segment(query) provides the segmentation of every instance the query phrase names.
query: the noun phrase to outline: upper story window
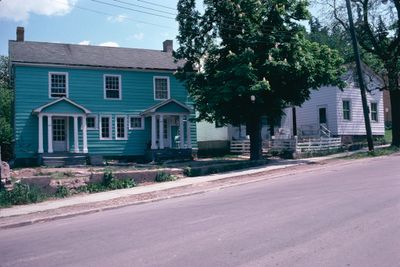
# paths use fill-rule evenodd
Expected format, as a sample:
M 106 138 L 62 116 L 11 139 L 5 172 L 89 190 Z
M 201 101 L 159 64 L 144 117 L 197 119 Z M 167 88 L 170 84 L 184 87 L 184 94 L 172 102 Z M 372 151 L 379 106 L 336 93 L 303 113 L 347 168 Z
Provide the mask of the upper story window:
M 374 122 L 378 122 L 378 104 L 375 102 L 371 102 L 371 120 Z
M 64 97 L 68 97 L 68 73 L 62 72 L 50 72 L 49 75 L 49 97 L 52 98 Z
M 121 76 L 119 75 L 104 75 L 104 98 L 107 99 L 115 99 L 120 100 L 121 98 Z
M 170 98 L 170 86 L 169 77 L 155 76 L 153 80 L 154 85 L 154 99 L 157 100 L 165 100 Z
M 351 105 L 349 100 L 343 100 L 343 120 L 345 120 L 350 121 L 351 119 Z

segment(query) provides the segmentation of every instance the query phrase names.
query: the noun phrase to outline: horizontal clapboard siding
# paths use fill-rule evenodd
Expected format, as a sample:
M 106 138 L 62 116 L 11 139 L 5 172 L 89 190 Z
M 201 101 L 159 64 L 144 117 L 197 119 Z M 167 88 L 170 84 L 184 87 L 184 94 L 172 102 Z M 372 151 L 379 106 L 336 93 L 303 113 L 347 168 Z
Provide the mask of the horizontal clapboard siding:
M 153 76 L 168 76 L 170 81 L 170 97 L 191 106 L 186 89 L 180 82 L 175 79 L 172 73 L 160 72 L 133 71 L 98 69 L 41 67 L 25 66 L 15 66 L 15 116 L 16 158 L 34 157 L 37 152 L 38 146 L 38 117 L 32 114 L 33 110 L 53 100 L 49 98 L 48 85 L 48 72 L 67 72 L 69 83 L 69 99 L 88 109 L 100 119 L 100 115 L 112 115 L 112 140 L 99 140 L 99 130 L 88 130 L 88 148 L 90 154 L 130 156 L 137 155 L 143 155 L 150 142 L 151 134 L 151 124 L 150 119 L 146 117 L 144 130 L 128 130 L 128 140 L 115 140 L 115 115 L 136 115 L 161 101 L 154 100 L 153 81 Z M 121 75 L 122 95 L 122 100 L 104 100 L 104 74 Z M 73 150 L 73 118 L 68 119 L 70 140 L 69 147 Z M 195 123 L 191 124 L 191 138 L 193 147 L 197 147 Z M 47 150 L 47 120 L 44 118 L 44 149 Z M 82 133 L 79 129 L 79 144 L 82 151 Z

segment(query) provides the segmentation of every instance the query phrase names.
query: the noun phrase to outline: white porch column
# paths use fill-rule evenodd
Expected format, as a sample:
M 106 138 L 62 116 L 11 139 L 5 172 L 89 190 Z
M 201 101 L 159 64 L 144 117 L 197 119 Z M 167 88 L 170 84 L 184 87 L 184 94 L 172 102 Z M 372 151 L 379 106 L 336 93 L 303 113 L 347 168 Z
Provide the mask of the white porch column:
M 48 120 L 48 123 L 47 121 L 48 125 L 48 153 L 53 153 L 53 132 L 52 121 L 52 117 L 53 116 L 49 115 L 47 116 Z
M 78 116 L 75 115 L 73 116 L 74 120 L 74 153 L 79 153 L 79 149 L 78 136 Z
M 187 127 L 186 131 L 187 129 L 187 148 L 191 148 L 192 147 L 191 144 L 191 128 L 189 119 L 189 115 L 187 115 L 186 118 L 187 118 L 186 123 Z
M 153 114 L 151 117 L 151 149 L 157 149 L 156 138 L 157 135 L 156 130 L 157 129 L 156 126 L 156 115 Z
M 182 149 L 184 148 L 184 128 L 183 115 L 179 115 L 179 138 L 180 142 L 179 144 L 179 148 Z
M 42 114 L 38 114 L 38 153 L 42 153 L 44 152 L 43 145 L 43 116 Z
M 159 149 L 164 149 L 164 122 L 163 124 L 164 120 L 163 115 L 160 115 L 159 118 Z
M 82 115 L 82 127 L 83 133 L 82 131 L 83 139 L 83 153 L 88 153 L 87 140 L 87 131 L 86 116 L 88 115 L 84 115 L 83 117 Z

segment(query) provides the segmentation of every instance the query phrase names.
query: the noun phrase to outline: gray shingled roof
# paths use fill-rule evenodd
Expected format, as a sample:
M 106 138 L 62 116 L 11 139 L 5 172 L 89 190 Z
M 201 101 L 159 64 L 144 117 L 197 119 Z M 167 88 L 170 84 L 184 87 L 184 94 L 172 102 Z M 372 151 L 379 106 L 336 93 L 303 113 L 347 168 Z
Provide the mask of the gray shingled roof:
M 171 53 L 161 51 L 145 49 L 94 46 L 88 45 L 65 44 L 57 43 L 35 42 L 30 41 L 26 42 L 9 41 L 9 55 L 12 62 L 19 63 L 50 64 L 85 66 L 117 68 L 164 70 L 174 70 L 183 65 L 182 62 L 175 63 Z

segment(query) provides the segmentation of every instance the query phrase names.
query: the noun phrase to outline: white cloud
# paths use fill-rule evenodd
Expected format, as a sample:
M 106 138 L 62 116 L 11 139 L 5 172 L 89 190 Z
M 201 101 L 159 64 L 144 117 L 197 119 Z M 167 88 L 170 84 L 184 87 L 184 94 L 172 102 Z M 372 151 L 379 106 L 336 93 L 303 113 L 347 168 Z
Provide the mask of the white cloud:
M 90 41 L 88 40 L 84 40 L 78 43 L 80 45 L 90 45 Z
M 127 20 L 128 16 L 124 14 L 119 14 L 121 15 L 111 16 L 107 17 L 107 20 L 111 22 L 116 22 L 121 23 Z
M 115 47 L 119 47 L 119 44 L 115 42 L 109 41 L 111 42 L 108 42 L 100 43 L 99 46 Z
M 134 34 L 132 37 L 137 40 L 139 40 L 139 41 L 144 39 L 144 34 L 145 33 L 141 32 L 137 34 Z
M 28 21 L 30 14 L 44 15 L 48 16 L 59 15 L 65 15 L 69 13 L 72 9 L 77 0 L 14 0 L 3 0 L 0 4 L 0 18 L 4 18 L 9 20 L 20 21 Z

